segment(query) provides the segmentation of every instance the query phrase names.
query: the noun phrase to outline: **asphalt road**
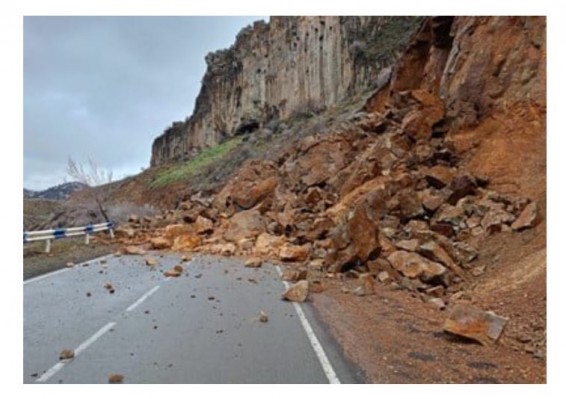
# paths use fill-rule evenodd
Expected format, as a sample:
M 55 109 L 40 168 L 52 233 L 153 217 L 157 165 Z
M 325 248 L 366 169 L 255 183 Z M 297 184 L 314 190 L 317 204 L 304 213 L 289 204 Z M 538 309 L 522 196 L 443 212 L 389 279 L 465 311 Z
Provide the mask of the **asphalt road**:
M 284 287 L 275 266 L 265 265 L 258 269 L 245 268 L 241 259 L 215 257 L 196 257 L 190 262 L 181 263 L 177 254 L 157 255 L 160 264 L 153 269 L 145 265 L 143 256 L 106 257 L 24 282 L 24 383 L 107 383 L 111 374 L 124 375 L 124 383 L 362 383 L 360 372 L 343 358 L 339 348 L 316 318 L 308 303 L 299 305 L 280 300 Z M 162 273 L 176 264 L 182 264 L 185 270 L 179 278 L 167 278 Z M 59 361 L 59 354 L 64 348 L 75 351 L 74 359 Z M 259 322 L 260 310 L 269 316 L 267 323 Z M 110 282 L 114 292 L 103 286 Z

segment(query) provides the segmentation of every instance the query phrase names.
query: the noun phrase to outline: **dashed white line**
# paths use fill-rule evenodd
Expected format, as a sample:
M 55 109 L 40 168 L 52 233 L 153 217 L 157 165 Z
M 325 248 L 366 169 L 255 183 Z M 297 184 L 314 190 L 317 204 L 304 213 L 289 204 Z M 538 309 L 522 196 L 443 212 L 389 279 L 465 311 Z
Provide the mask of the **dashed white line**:
M 126 309 L 126 312 L 130 312 L 132 311 L 142 303 L 160 288 L 160 285 L 154 286 L 151 290 L 146 293 L 135 302 Z
M 116 322 L 110 322 L 103 327 L 88 339 L 78 346 L 74 351 L 74 357 L 76 357 L 112 328 L 116 325 Z M 69 361 L 60 361 L 48 370 L 37 379 L 36 382 L 46 382 L 64 367 Z
M 332 384 L 341 384 L 324 350 L 312 328 L 301 307 L 297 302 L 292 302 L 311 345 L 317 357 L 328 380 Z M 275 266 L 280 276 L 281 276 L 282 272 L 279 266 Z M 290 285 L 285 281 L 282 282 L 287 289 Z

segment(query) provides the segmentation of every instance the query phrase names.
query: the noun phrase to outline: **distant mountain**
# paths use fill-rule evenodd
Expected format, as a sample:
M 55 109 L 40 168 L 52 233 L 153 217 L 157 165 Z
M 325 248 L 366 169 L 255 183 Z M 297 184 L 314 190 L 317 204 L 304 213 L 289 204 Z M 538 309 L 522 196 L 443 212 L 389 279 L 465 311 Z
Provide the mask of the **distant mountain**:
M 23 192 L 24 198 L 31 199 L 40 199 L 63 200 L 68 199 L 71 194 L 76 191 L 82 190 L 88 186 L 78 182 L 71 182 L 55 186 L 42 191 L 38 191 L 28 190 L 24 188 Z

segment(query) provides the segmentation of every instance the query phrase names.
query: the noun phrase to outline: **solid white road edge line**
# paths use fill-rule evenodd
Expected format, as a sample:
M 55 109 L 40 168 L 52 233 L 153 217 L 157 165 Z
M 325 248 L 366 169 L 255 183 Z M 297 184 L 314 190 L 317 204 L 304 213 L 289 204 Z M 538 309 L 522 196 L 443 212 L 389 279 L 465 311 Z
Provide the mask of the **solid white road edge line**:
M 330 384 L 341 384 L 324 350 L 312 328 L 301 307 L 297 302 L 293 302 L 294 307 L 298 315 L 302 325 L 306 333 L 312 347 L 319 361 Z M 280 267 L 275 265 L 279 275 L 282 276 L 282 272 Z M 282 281 L 286 289 L 290 286 L 286 281 Z
M 157 285 L 147 292 L 135 302 L 126 309 L 126 312 L 130 312 L 132 311 L 142 303 L 160 288 L 160 285 Z
M 26 280 L 23 283 L 24 285 L 44 279 L 55 275 L 75 268 L 78 266 L 81 266 L 85 264 L 98 261 L 103 260 L 112 256 L 114 255 L 112 254 L 108 254 L 110 255 L 107 255 L 82 262 L 81 263 L 69 268 L 67 267 L 42 275 Z
M 107 332 L 116 325 L 116 322 L 110 322 L 103 327 L 88 339 L 78 346 L 74 351 L 75 358 L 82 352 L 86 349 Z M 64 367 L 70 361 L 60 361 L 48 370 L 37 379 L 36 382 L 46 382 Z

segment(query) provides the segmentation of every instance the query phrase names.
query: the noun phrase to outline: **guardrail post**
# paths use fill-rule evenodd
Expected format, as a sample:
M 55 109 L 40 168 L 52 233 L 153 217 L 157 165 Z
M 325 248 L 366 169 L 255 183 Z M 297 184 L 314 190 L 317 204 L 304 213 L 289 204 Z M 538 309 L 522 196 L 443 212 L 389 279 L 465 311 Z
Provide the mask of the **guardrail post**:
M 90 234 L 86 233 L 85 236 L 85 244 L 88 245 L 89 245 L 90 241 Z
M 45 253 L 50 253 L 51 245 L 51 241 L 52 240 L 48 239 L 47 238 L 46 243 Z

